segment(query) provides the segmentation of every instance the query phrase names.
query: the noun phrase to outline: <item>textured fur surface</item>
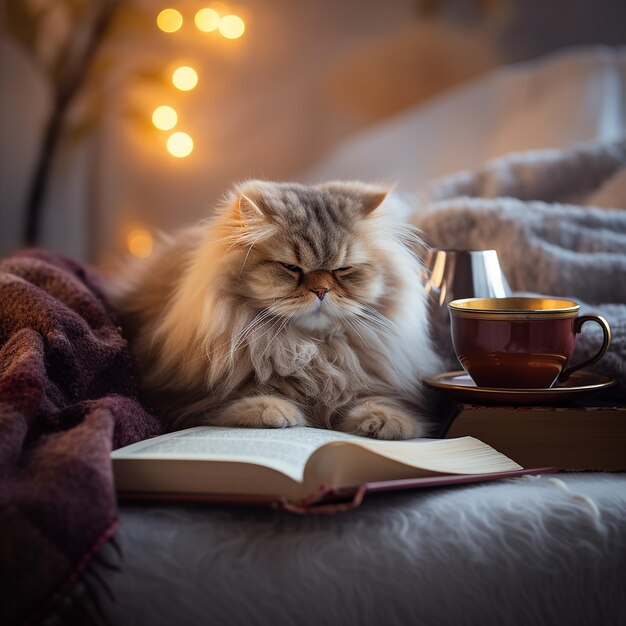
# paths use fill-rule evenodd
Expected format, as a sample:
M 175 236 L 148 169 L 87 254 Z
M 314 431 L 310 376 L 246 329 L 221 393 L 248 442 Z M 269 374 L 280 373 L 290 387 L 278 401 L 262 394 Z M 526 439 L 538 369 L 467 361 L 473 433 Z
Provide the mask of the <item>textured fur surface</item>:
M 352 513 L 332 516 L 296 516 L 266 509 L 206 507 L 122 507 L 119 538 L 125 554 L 125 570 L 108 578 L 116 601 L 105 601 L 105 612 L 113 624 L 194 624 L 255 625 L 280 624 L 477 626 L 588 625 L 618 626 L 626 623 L 626 476 L 597 474 L 532 477 L 464 487 L 371 496 Z
M 402 439 L 426 434 L 419 412 L 421 378 L 435 371 L 439 362 L 429 342 L 416 229 L 395 218 L 384 202 L 386 191 L 363 183 L 330 183 L 316 186 L 250 181 L 237 187 L 212 219 L 165 240 L 153 255 L 109 285 L 109 296 L 120 310 L 140 365 L 144 386 L 153 405 L 172 418 L 174 428 L 207 423 L 223 425 L 280 427 L 306 423 L 387 439 Z

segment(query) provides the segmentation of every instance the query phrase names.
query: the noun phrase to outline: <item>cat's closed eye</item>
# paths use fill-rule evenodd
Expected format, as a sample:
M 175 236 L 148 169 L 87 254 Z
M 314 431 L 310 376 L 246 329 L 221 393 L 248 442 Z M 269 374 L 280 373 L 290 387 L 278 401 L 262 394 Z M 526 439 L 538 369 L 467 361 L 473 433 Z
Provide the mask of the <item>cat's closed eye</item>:
M 302 268 L 296 265 L 287 263 L 279 262 L 281 266 L 291 272 L 296 273 L 301 273 L 303 272 Z M 356 268 L 353 266 L 346 266 L 330 270 L 334 273 L 349 273 Z

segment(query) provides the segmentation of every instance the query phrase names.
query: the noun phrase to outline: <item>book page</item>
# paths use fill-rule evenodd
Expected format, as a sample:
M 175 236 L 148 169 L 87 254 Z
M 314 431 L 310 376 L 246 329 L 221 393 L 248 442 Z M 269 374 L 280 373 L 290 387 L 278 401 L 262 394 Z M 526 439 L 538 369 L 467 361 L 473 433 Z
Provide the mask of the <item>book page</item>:
M 190 459 L 199 460 L 243 462 L 266 466 L 281 472 L 298 482 L 302 482 L 305 463 L 312 452 L 326 443 L 343 440 L 354 440 L 356 437 L 334 431 L 305 427 L 295 427 L 283 429 L 260 429 L 202 426 L 163 435 L 134 444 L 113 452 L 112 458 Z
M 488 474 L 522 469 L 519 464 L 480 441 L 471 437 L 464 437 L 456 439 L 439 440 L 429 439 L 417 439 L 406 441 L 386 441 L 361 438 L 353 438 L 346 442 L 332 442 L 318 449 L 311 455 L 305 471 L 304 486 L 311 492 L 319 483 L 335 488 L 357 486 L 364 483 L 413 478 L 436 475 Z
M 520 465 L 485 443 L 473 437 L 461 437 L 452 439 L 425 439 L 409 441 L 390 441 L 368 440 L 360 441 L 359 445 L 386 457 L 414 467 L 437 472 L 455 474 L 483 473 L 523 469 Z

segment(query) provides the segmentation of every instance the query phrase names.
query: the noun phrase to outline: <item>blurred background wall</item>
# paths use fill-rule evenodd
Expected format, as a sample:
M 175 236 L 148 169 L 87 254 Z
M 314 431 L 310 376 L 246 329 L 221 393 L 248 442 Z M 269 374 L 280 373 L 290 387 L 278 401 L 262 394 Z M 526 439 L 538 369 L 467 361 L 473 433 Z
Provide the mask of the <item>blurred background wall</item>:
M 139 255 L 147 252 L 151 235 L 207 216 L 229 185 L 242 178 L 295 179 L 350 135 L 427 101 L 500 65 L 529 59 L 567 46 L 596 43 L 613 45 L 626 42 L 626 2 L 619 0 L 348 0 L 337 1 L 247 0 L 225 3 L 147 0 L 2 0 L 0 48 L 0 254 L 5 255 L 29 243 L 24 235 L 25 213 L 40 157 L 50 139 L 50 118 L 74 78 L 75 87 L 58 128 L 46 186 L 42 194 L 40 227 L 35 243 L 83 260 L 106 264 L 130 248 Z M 168 152 L 167 141 L 174 132 L 184 132 L 193 140 L 193 151 L 179 158 Z M 184 92 L 172 85 L 172 72 L 183 65 L 197 71 L 197 86 Z M 164 104 L 175 109 L 178 121 L 171 130 L 158 130 L 152 120 L 153 111 Z M 223 26 L 205 33 L 194 22 L 198 10 L 212 7 L 221 17 Z M 163 31 L 156 22 L 161 10 L 175 8 L 183 22 L 178 29 L 176 20 Z M 227 15 L 239 16 L 228 27 Z

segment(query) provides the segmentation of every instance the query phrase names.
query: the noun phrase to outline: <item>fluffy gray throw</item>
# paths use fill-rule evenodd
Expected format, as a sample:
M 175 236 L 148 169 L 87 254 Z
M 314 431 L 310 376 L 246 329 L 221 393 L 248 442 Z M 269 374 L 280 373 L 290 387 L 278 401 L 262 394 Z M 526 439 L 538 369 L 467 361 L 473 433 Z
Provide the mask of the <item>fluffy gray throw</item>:
M 460 173 L 434 182 L 423 194 L 414 221 L 422 229 L 428 244 L 441 249 L 496 249 L 504 272 L 514 291 L 568 297 L 580 302 L 582 313 L 593 311 L 603 315 L 611 326 L 613 338 L 608 352 L 593 369 L 616 378 L 619 384 L 613 393 L 626 399 L 626 139 L 618 142 L 585 144 L 569 151 L 549 150 L 527 152 L 492 161 L 477 171 Z M 600 341 L 600 329 L 589 323 L 577 341 L 577 361 L 594 354 Z M 442 338 L 446 334 L 436 328 L 435 335 Z M 450 356 L 451 347 L 449 343 L 444 348 Z

